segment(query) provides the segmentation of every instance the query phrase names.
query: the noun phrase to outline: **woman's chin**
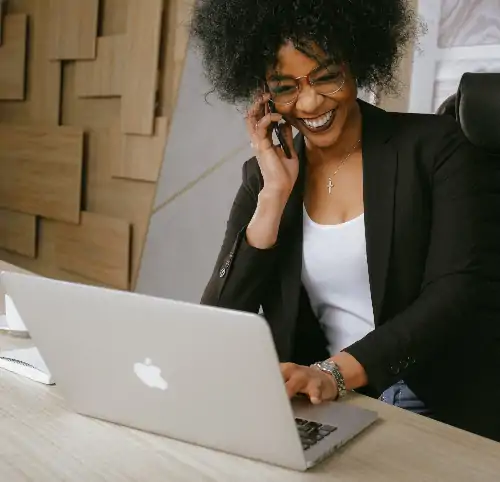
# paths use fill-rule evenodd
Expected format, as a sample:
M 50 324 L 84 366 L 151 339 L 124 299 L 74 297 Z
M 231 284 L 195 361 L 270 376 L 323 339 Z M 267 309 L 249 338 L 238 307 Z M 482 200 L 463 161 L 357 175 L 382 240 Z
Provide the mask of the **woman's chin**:
M 323 149 L 328 148 L 334 145 L 338 142 L 340 136 L 340 132 L 335 128 L 323 133 L 312 133 L 309 131 L 305 131 L 301 128 L 301 132 L 307 140 L 310 145 L 319 148 Z
M 302 121 L 298 121 L 297 127 L 307 140 L 310 145 L 318 148 L 325 149 L 332 147 L 339 142 L 342 136 L 342 133 L 344 129 L 346 117 L 342 111 L 336 113 L 336 115 L 331 125 L 326 129 L 322 131 L 316 131 L 307 128 Z

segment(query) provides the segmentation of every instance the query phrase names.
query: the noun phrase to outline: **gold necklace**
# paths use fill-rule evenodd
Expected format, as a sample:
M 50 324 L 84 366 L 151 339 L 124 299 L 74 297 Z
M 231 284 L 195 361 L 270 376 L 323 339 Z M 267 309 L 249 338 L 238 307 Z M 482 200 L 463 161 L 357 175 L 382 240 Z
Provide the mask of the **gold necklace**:
M 333 174 L 328 178 L 328 182 L 327 186 L 328 190 L 328 193 L 331 194 L 332 190 L 335 185 L 333 183 L 332 178 L 339 172 L 342 167 L 347 161 L 355 150 L 361 141 L 361 139 L 359 139 L 352 147 L 350 151 L 347 156 L 343 159 Z

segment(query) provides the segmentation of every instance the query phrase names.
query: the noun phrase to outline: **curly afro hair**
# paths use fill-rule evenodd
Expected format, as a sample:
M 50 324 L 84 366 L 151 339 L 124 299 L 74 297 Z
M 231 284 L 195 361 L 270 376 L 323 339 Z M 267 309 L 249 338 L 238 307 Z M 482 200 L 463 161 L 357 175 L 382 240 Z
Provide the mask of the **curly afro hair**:
M 408 0 L 199 0 L 194 10 L 192 30 L 196 43 L 202 54 L 205 72 L 215 91 L 222 100 L 234 104 L 249 101 L 261 87 L 269 68 L 275 65 L 278 51 L 288 40 L 303 51 L 311 44 L 316 44 L 334 61 L 347 63 L 360 88 L 390 92 L 397 91 L 395 71 L 408 41 L 415 36 L 417 29 L 414 13 L 408 5 Z

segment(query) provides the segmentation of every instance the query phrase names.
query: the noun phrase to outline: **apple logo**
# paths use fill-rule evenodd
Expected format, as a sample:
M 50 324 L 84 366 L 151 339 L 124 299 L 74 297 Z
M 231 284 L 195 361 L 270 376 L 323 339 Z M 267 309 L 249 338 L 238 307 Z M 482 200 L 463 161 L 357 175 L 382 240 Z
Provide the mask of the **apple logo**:
M 168 384 L 166 380 L 162 377 L 160 368 L 152 364 L 152 360 L 147 357 L 143 363 L 139 362 L 134 364 L 134 371 L 137 376 L 143 383 L 149 387 L 164 390 L 168 390 Z

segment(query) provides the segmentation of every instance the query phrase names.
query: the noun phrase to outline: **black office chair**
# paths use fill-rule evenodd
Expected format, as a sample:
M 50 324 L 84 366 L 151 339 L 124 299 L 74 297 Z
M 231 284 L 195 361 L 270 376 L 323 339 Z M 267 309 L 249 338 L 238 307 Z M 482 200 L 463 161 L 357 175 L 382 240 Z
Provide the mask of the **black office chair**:
M 467 73 L 462 76 L 456 96 L 456 117 L 465 135 L 472 144 L 494 156 L 500 156 L 500 73 Z
M 500 156 L 500 73 L 465 73 L 460 81 L 457 93 L 450 95 L 439 107 L 436 111 L 436 115 L 450 115 L 458 121 L 464 133 L 471 143 L 495 156 Z
M 457 93 L 450 95 L 440 106 L 437 110 L 436 113 L 438 115 L 449 115 L 455 118 L 456 118 L 456 103 Z
M 484 168 L 483 174 L 477 181 L 477 186 L 484 196 L 484 209 L 482 216 L 484 222 L 483 243 L 482 249 L 488 250 L 494 253 L 498 253 L 499 259 L 491 262 L 487 268 L 487 274 L 498 292 L 498 310 L 500 314 L 500 254 L 497 249 L 500 244 L 500 73 L 465 73 L 461 79 L 456 96 L 456 116 L 464 134 L 471 143 L 488 155 L 480 158 Z

